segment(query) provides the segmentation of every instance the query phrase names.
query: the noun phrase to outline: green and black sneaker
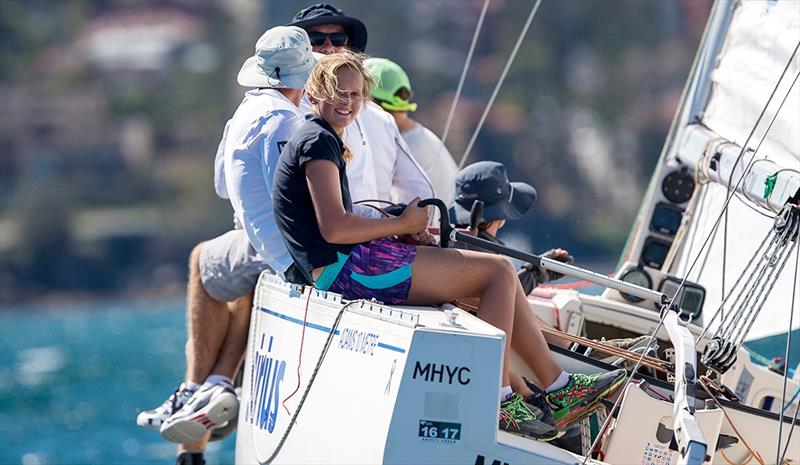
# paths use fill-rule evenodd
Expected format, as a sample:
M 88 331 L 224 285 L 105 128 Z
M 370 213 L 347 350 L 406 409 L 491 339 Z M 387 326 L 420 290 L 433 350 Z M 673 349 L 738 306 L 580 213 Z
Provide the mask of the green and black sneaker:
M 527 404 L 522 396 L 515 393 L 511 398 L 500 403 L 499 428 L 507 432 L 536 439 L 542 441 L 550 441 L 559 437 L 562 433 L 552 426 L 545 423 L 538 419 L 536 413 L 536 408 Z
M 552 407 L 556 427 L 563 427 L 590 414 L 596 410 L 601 399 L 611 394 L 623 384 L 626 374 L 625 369 L 619 369 L 610 372 L 590 375 L 584 374 L 571 374 L 566 386 L 547 394 L 547 400 Z

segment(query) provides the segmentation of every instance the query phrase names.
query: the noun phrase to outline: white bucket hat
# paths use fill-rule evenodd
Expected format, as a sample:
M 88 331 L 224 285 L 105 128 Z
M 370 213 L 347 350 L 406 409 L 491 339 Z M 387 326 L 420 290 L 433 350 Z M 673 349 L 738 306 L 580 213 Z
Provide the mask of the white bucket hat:
M 245 61 L 238 75 L 237 80 L 240 85 L 247 87 L 284 88 L 299 89 L 304 88 L 309 75 L 316 62 L 307 33 L 301 28 L 294 26 L 276 26 L 266 31 L 258 40 L 255 47 L 255 55 Z

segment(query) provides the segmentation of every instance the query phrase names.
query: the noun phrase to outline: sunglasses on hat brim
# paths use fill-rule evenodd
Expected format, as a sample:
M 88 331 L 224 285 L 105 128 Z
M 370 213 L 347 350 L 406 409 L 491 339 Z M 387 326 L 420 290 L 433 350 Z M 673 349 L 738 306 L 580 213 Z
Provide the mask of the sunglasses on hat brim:
M 320 46 L 324 44 L 327 37 L 333 46 L 342 46 L 347 45 L 348 41 L 348 37 L 347 33 L 343 32 L 327 33 L 314 31 L 316 32 L 310 32 L 308 33 L 310 40 L 312 46 Z

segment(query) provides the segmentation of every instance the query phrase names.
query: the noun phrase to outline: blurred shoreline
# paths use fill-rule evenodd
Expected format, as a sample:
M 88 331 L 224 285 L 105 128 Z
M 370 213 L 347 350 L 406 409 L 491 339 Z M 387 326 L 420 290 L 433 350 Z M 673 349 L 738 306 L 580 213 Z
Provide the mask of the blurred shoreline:
M 8 0 L 0 1 L 0 91 L 4 108 L 0 115 L 0 312 L 8 306 L 184 294 L 187 258 L 194 246 L 231 228 L 231 203 L 216 196 L 213 187 L 213 160 L 224 126 L 246 89 L 235 83 L 238 71 L 264 29 L 287 22 L 310 2 L 135 0 L 38 1 Z M 514 180 L 529 183 L 540 193 L 532 213 L 506 226 L 504 233 L 518 235 L 521 249 L 540 252 L 553 247 L 567 248 L 578 260 L 614 260 L 623 246 L 658 157 L 711 6 L 711 0 L 684 0 L 653 2 L 563 0 L 544 2 L 476 139 L 473 134 L 532 3 L 498 1 L 488 10 L 445 144 L 459 162 L 470 140 L 475 140 L 466 163 L 490 159 L 504 164 Z M 380 8 L 365 7 L 364 1 L 338 0 L 334 4 L 365 22 L 369 30 L 368 54 L 392 59 L 408 71 L 418 109 L 413 118 L 442 136 L 481 9 L 481 2 L 439 0 L 380 2 Z
M 88 292 L 60 291 L 47 293 L 41 296 L 11 300 L 0 300 L 0 315 L 7 312 L 48 311 L 59 311 L 71 308 L 91 309 L 102 312 L 108 308 L 102 304 L 120 301 L 127 301 L 140 304 L 145 304 L 149 302 L 182 302 L 185 298 L 185 288 L 179 288 L 175 286 L 167 286 L 159 289 L 149 289 L 145 292 L 137 290 L 106 292 Z

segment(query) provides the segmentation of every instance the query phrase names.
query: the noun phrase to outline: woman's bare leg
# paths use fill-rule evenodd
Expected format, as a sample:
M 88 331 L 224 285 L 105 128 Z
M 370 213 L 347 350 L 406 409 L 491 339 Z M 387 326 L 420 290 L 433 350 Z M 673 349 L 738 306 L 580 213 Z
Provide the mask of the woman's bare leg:
M 527 298 L 518 280 L 515 280 L 515 302 L 516 310 L 514 314 L 514 336 L 511 341 L 512 346 L 534 373 L 542 388 L 546 388 L 558 378 L 562 370 L 555 361 L 550 351 L 546 341 L 539 327 L 540 322 L 528 304 Z
M 508 362 L 514 326 L 515 288 L 516 276 L 510 263 L 500 256 L 470 251 L 428 247 L 418 247 L 412 270 L 412 283 L 407 303 L 425 305 L 446 302 L 462 297 L 480 297 L 478 317 L 507 333 L 502 380 L 504 386 L 509 386 Z M 470 273 L 459 273 L 459 279 L 455 280 L 448 279 L 453 275 L 453 270 L 461 270 L 469 268 Z

